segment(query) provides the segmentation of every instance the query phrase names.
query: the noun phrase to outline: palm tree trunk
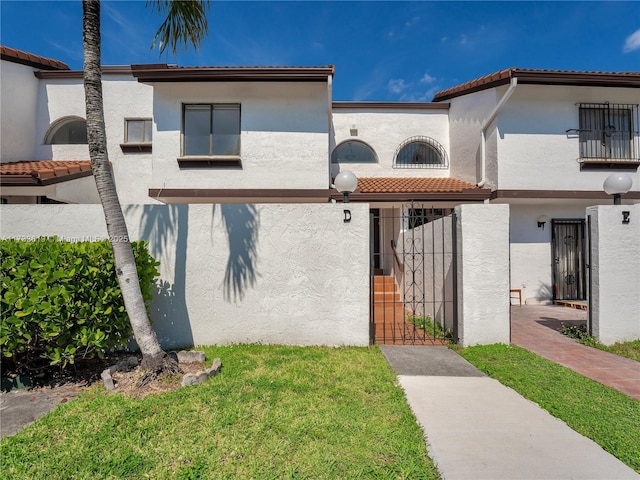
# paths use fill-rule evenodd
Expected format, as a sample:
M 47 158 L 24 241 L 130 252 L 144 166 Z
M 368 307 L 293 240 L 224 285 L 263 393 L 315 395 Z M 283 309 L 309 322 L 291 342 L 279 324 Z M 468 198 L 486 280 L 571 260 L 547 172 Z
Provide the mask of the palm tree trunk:
M 163 365 L 166 356 L 150 323 L 140 288 L 133 251 L 130 243 L 126 224 L 115 186 L 108 158 L 103 106 L 101 77 L 100 26 L 100 0 L 83 0 L 84 87 L 85 91 L 87 131 L 89 150 L 93 174 L 104 212 L 108 235 L 112 246 L 116 271 L 126 310 L 130 320 L 135 338 L 143 357 L 142 368 L 158 373 L 164 369 Z

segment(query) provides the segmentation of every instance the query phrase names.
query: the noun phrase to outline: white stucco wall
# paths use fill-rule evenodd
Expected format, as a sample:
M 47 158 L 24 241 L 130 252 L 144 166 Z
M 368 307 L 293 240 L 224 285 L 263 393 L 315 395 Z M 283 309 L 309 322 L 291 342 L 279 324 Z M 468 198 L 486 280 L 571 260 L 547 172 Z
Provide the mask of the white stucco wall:
M 607 169 L 581 171 L 579 161 L 579 140 L 577 134 L 565 133 L 569 129 L 578 129 L 579 123 L 577 103 L 584 102 L 638 103 L 639 95 L 636 88 L 606 88 L 562 86 L 519 85 L 498 116 L 499 139 L 498 144 L 499 165 L 498 189 L 557 190 L 602 190 L 602 184 L 611 171 Z M 636 171 L 630 171 L 634 184 L 633 191 L 640 191 L 640 174 Z
M 607 345 L 622 341 L 640 340 L 640 205 L 626 206 L 603 205 L 587 208 L 587 215 L 591 217 L 591 267 L 592 295 L 590 300 L 592 328 L 593 335 L 601 342 Z M 622 211 L 630 211 L 630 223 L 622 224 Z
M 54 200 L 66 203 L 99 204 L 100 201 L 93 175 L 64 182 L 43 186 L 5 186 L 1 188 L 2 196 L 8 199 L 10 203 L 36 203 L 37 197 L 44 196 Z
M 124 142 L 125 118 L 153 118 L 152 87 L 139 83 L 131 75 L 116 75 L 108 74 L 103 76 L 103 101 L 108 151 L 121 203 L 160 203 L 148 197 L 148 189 L 151 183 L 152 167 L 152 153 L 129 152 L 124 153 L 119 145 Z M 45 137 L 50 125 L 58 119 L 69 116 L 76 116 L 86 118 L 82 79 L 54 80 L 40 80 L 36 125 L 35 146 L 35 160 L 89 160 L 88 145 L 45 145 Z M 91 201 L 88 197 L 86 203 Z
M 0 161 L 5 162 L 33 159 L 36 117 L 37 92 L 38 82 L 31 67 L 2 60 L 0 64 L 0 114 L 1 118 L 0 143 Z
M 399 256 L 404 262 L 404 273 L 400 287 L 405 303 L 405 308 L 415 309 L 415 315 L 429 315 L 446 330 L 452 330 L 454 321 L 454 304 L 453 285 L 455 273 L 453 269 L 452 216 L 445 216 L 415 228 L 400 232 L 397 236 L 397 241 Z
M 509 343 L 510 339 L 509 273 L 509 205 L 489 204 L 478 205 L 468 204 L 456 206 L 457 224 L 458 335 L 461 345 L 468 346 L 476 344 Z
M 506 87 L 497 91 L 493 89 L 482 91 L 449 100 L 451 104 L 449 114 L 450 123 L 451 161 L 451 177 L 474 183 L 480 182 L 482 174 L 480 167 L 481 126 L 490 113 L 496 106 L 500 96 L 506 91 Z M 495 138 L 495 123 L 490 126 L 487 132 L 487 143 L 486 150 L 488 164 L 495 166 L 496 151 Z M 494 174 L 488 181 L 493 184 L 497 179 Z
M 283 205 L 202 205 L 125 205 L 124 209 L 131 239 L 148 239 L 151 251 L 161 263 L 159 289 L 151 306 L 154 326 L 163 345 L 170 348 L 192 345 L 254 342 L 307 345 L 367 345 L 369 341 L 369 217 L 367 204 L 351 204 L 352 222 L 343 223 L 343 204 Z M 104 219 L 100 205 L 3 205 L 0 220 L 1 237 L 31 237 L 55 235 L 74 239 L 106 238 Z
M 261 189 L 287 188 L 292 189 L 325 189 L 329 188 L 328 169 L 328 85 L 322 82 L 272 83 L 224 83 L 203 82 L 199 83 L 159 83 L 154 85 L 153 107 L 155 120 L 152 188 Z M 227 167 L 179 168 L 177 160 L 181 154 L 182 107 L 183 103 L 237 103 L 241 105 L 241 168 Z
M 361 164 L 355 163 L 332 164 L 331 171 L 334 177 L 341 169 L 351 171 L 359 177 L 449 177 L 449 168 L 393 168 L 394 157 L 397 149 L 404 141 L 413 136 L 426 136 L 435 140 L 444 148 L 451 164 L 449 140 L 448 109 L 427 109 L 421 110 L 396 108 L 384 109 L 363 107 L 359 108 L 341 108 L 334 108 L 332 116 L 333 128 L 329 148 L 329 155 L 337 145 L 347 140 L 359 140 L 369 145 L 377 153 L 378 163 Z M 356 126 L 358 136 L 351 136 L 351 127 Z

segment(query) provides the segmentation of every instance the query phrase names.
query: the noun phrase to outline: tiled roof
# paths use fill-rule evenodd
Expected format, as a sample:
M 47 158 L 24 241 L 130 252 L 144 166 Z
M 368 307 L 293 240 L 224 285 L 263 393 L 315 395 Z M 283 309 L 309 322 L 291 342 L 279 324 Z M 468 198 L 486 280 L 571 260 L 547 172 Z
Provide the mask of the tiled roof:
M 382 177 L 363 177 L 358 179 L 358 190 L 363 193 L 459 193 L 468 190 L 478 189 L 474 184 L 453 178 L 410 178 L 404 177 L 400 178 Z
M 640 72 L 613 72 L 591 71 L 558 70 L 538 69 L 526 69 L 514 67 L 496 72 L 438 92 L 434 96 L 433 101 L 447 100 L 455 97 L 508 83 L 511 78 L 517 77 L 520 83 L 558 85 L 576 85 L 625 86 L 640 87 Z
M 42 161 L 25 161 L 6 163 L 0 164 L 0 184 L 4 186 L 14 186 L 29 185 L 33 186 L 53 184 L 92 175 L 90 160 L 68 161 L 52 161 L 44 160 Z
M 69 66 L 61 61 L 37 55 L 16 49 L 4 46 L 0 46 L 0 58 L 4 60 L 46 70 L 69 70 Z

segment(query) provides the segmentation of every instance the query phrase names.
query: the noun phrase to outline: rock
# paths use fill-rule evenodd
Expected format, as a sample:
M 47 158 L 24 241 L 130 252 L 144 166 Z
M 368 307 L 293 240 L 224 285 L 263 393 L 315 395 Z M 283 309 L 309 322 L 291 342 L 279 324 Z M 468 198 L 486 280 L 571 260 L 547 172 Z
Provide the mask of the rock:
M 203 351 L 180 351 L 177 353 L 178 363 L 200 363 L 205 361 L 205 355 Z
M 183 387 L 191 385 L 197 383 L 197 375 L 193 374 L 185 374 L 182 380 L 182 385 Z
M 206 372 L 209 377 L 215 376 L 220 371 L 221 367 L 221 362 L 220 358 L 215 358 L 212 364 L 211 368 L 209 368 Z
M 114 373 L 110 370 L 115 367 L 111 367 L 107 369 L 106 369 L 102 372 L 101 377 L 103 381 L 103 383 L 106 389 L 111 391 L 115 390 L 115 385 L 112 378 L 111 373 Z
M 173 352 L 169 352 L 168 351 L 167 356 L 171 358 L 176 362 L 179 363 L 179 361 L 177 353 L 172 351 Z
M 122 360 L 112 367 L 114 370 L 110 372 L 113 373 L 116 371 L 130 371 L 138 366 L 138 359 L 134 355 Z
M 219 358 L 215 358 L 210 369 L 199 371 L 194 374 L 185 374 L 182 381 L 182 386 L 186 386 L 193 385 L 201 383 L 205 381 L 209 378 L 215 375 L 220 371 L 221 365 L 221 361 Z

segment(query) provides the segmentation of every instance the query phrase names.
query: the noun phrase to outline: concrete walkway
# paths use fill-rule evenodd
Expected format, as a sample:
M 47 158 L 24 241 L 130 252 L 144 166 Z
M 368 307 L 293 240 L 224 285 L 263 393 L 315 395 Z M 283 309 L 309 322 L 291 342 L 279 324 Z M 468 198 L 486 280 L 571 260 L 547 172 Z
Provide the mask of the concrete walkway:
M 640 401 L 640 362 L 636 361 L 580 344 L 576 341 L 561 334 L 562 324 L 571 325 L 587 325 L 587 311 L 559 306 L 539 306 L 526 305 L 511 307 L 511 342 L 554 362 L 569 368 L 591 379 L 620 391 Z
M 448 347 L 426 346 L 383 346 L 381 350 L 396 374 L 418 421 L 423 428 L 430 456 L 436 464 L 444 479 L 497 480 L 535 479 L 546 480 L 558 479 L 595 480 L 640 479 L 639 475 L 607 452 L 594 442 L 579 434 L 541 408 L 495 380 L 487 377 Z
M 84 388 L 76 385 L 65 385 L 54 388 L 38 388 L 34 390 L 15 390 L 0 393 L 0 437 L 12 436 L 26 426 L 34 422 L 60 404 L 75 398 Z

